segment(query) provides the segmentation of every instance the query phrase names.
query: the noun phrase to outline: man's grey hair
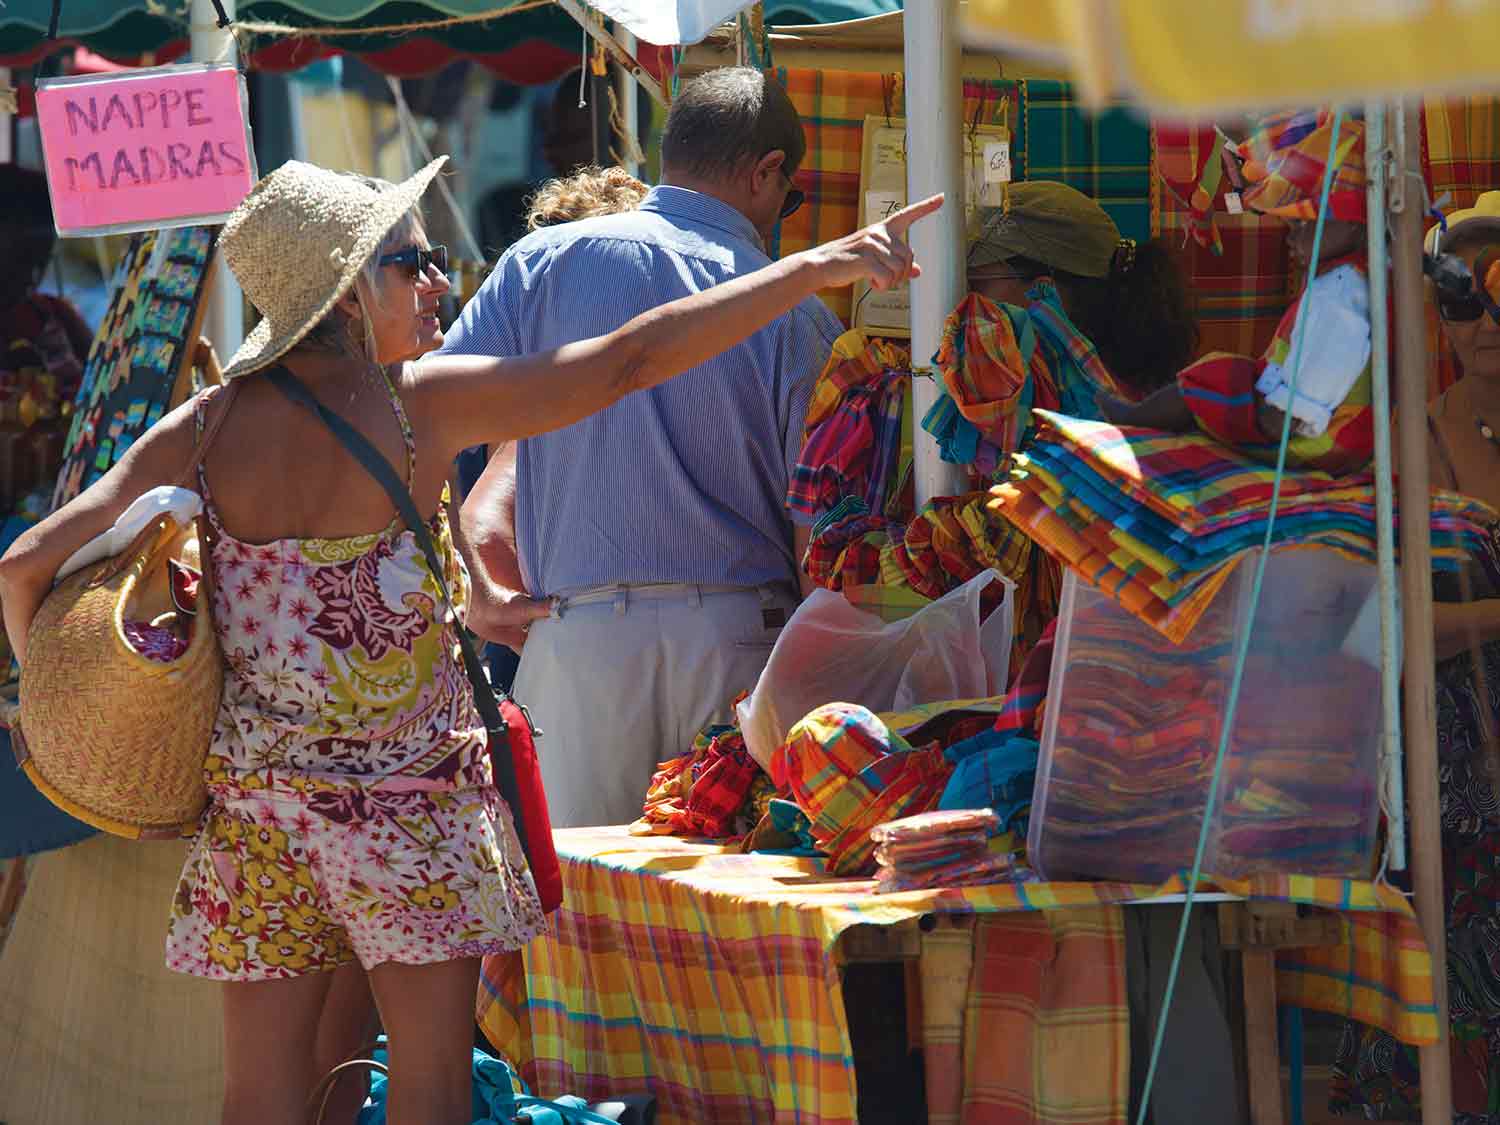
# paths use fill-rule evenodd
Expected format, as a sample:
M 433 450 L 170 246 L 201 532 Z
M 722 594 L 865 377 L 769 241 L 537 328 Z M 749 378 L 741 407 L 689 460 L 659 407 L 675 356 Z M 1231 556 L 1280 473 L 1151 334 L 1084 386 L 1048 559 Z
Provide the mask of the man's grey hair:
M 751 67 L 727 67 L 710 70 L 684 85 L 673 102 L 662 135 L 662 168 L 708 179 L 723 179 L 745 171 L 745 165 L 776 149 L 786 153 L 784 168 L 789 177 L 801 164 L 807 148 L 799 116 L 785 90 L 773 79 Z

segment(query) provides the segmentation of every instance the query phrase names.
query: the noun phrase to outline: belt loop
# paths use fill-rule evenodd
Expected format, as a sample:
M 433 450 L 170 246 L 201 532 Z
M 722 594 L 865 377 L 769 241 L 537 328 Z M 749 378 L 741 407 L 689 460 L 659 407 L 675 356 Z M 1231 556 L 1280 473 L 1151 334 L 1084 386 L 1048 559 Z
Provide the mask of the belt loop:
M 703 589 L 701 585 L 693 584 L 690 588 L 689 602 L 693 609 L 701 609 L 703 602 Z
M 621 585 L 616 588 L 614 595 L 614 609 L 616 616 L 624 617 L 627 614 L 629 605 L 629 590 L 627 586 Z

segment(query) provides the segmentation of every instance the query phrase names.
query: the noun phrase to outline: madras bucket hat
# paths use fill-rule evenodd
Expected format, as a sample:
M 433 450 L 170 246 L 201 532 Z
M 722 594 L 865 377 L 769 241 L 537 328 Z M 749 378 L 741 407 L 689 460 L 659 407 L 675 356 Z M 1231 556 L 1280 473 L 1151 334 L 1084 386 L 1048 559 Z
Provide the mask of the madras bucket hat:
M 1005 207 L 980 211 L 977 215 L 977 228 L 971 233 L 967 265 L 972 271 L 1016 257 L 1023 257 L 1076 276 L 1098 278 L 1107 276 L 1122 241 L 1117 225 L 1095 200 L 1066 184 L 1053 181 L 1033 181 L 1014 184 L 1007 189 Z
M 393 226 L 414 206 L 448 158 L 442 155 L 403 182 L 385 190 L 374 189 L 355 177 L 299 161 L 288 162 L 262 179 L 228 219 L 217 244 L 243 291 L 263 316 L 222 371 L 226 380 L 269 366 L 299 343 L 329 312 L 348 290 Z

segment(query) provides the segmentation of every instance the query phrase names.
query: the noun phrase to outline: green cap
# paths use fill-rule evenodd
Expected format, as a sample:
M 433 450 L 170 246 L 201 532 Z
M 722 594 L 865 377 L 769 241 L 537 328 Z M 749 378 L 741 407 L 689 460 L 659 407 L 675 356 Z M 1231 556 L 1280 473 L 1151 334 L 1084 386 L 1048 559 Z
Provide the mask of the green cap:
M 1019 182 L 1008 187 L 1005 207 L 981 209 L 969 241 L 968 269 L 981 269 L 1015 257 L 1026 257 L 1060 271 L 1084 277 L 1098 278 L 1107 276 L 1122 238 L 1114 222 L 1094 200 L 1060 181 Z

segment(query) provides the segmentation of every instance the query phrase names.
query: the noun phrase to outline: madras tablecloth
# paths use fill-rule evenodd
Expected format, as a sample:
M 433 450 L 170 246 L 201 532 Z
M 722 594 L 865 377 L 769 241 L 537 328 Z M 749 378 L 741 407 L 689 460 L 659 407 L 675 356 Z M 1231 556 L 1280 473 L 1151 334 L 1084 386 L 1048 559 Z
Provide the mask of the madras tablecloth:
M 631 837 L 623 827 L 557 831 L 567 895 L 549 933 L 519 955 L 487 960 L 477 1016 L 487 1036 L 543 1095 L 567 1090 L 591 1097 L 648 1086 L 660 1099 L 664 1122 L 797 1122 L 812 1125 L 855 1121 L 856 1090 L 837 951 L 840 935 L 852 925 L 891 925 L 932 912 L 987 914 L 1117 904 L 1183 888 L 1091 883 L 999 885 L 875 896 L 870 881 L 827 878 L 819 861 L 763 854 L 743 856 L 724 846 L 669 837 Z M 1287 876 L 1220 884 L 1231 893 L 1336 909 L 1348 918 L 1346 945 L 1283 955 L 1279 980 L 1288 1000 L 1386 1028 L 1407 1042 L 1431 1042 L 1437 1036 L 1430 962 L 1407 900 L 1390 887 L 1345 880 Z

